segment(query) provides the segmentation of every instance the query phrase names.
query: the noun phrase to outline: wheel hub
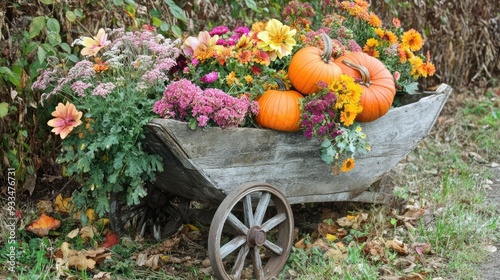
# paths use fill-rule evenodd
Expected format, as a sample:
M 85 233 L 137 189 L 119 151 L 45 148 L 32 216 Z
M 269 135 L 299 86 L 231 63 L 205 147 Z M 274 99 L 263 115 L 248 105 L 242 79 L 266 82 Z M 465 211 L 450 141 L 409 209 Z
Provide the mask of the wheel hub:
M 249 231 L 247 235 L 247 240 L 248 244 L 252 247 L 258 246 L 262 246 L 265 242 L 267 237 L 266 234 L 266 232 L 259 227 L 257 226 L 253 226 Z

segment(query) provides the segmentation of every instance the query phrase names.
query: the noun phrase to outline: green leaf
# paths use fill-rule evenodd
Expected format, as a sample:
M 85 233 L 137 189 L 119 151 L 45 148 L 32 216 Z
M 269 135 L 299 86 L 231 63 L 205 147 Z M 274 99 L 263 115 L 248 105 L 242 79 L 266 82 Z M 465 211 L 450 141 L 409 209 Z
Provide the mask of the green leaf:
M 180 27 L 176 25 L 173 25 L 172 27 L 172 31 L 175 37 L 176 36 L 177 38 L 181 38 L 182 36 L 182 32 Z
M 124 4 L 123 0 L 113 0 L 114 5 L 118 6 L 122 6 Z
M 152 22 L 153 26 L 158 27 L 160 27 L 162 24 L 163 23 L 162 20 L 156 17 L 152 17 Z
M 37 54 L 38 60 L 40 64 L 44 62 L 42 61 L 45 61 L 46 56 L 46 52 L 43 47 L 39 46 L 37 52 Z
M 257 6 L 255 1 L 253 0 L 245 0 L 245 2 L 246 6 L 254 11 L 257 11 Z
M 49 32 L 47 37 L 49 42 L 52 46 L 56 46 L 62 43 L 62 40 L 59 34 L 60 33 L 50 32 Z
M 404 91 L 407 92 L 409 94 L 415 94 L 418 90 L 418 83 L 416 82 L 410 82 L 412 83 L 404 84 L 403 83 Z
M 54 0 L 40 0 L 40 2 L 44 3 L 42 4 L 50 5 L 54 3 Z
M 25 55 L 29 54 L 37 49 L 39 45 L 39 43 L 34 41 L 29 42 L 28 44 L 24 49 L 24 51 Z
M 76 12 L 71 11 L 67 11 L 65 15 L 67 20 L 71 21 L 69 22 L 74 22 L 76 21 L 76 17 L 77 17 L 75 13 Z
M 59 33 L 60 31 L 60 26 L 59 21 L 53 18 L 49 18 L 46 23 L 47 27 L 48 30 L 54 32 Z
M 74 12 L 77 17 L 83 17 L 84 15 L 82 10 L 80 9 L 75 9 Z
M 70 54 L 71 52 L 71 47 L 66 43 L 61 43 L 60 46 L 64 51 Z
M 0 118 L 4 118 L 8 114 L 8 110 L 9 104 L 5 102 L 1 102 L 3 103 L 0 103 Z
M 39 35 L 41 31 L 45 26 L 46 24 L 46 20 L 45 16 L 37 16 L 39 17 L 35 17 L 30 24 L 29 29 L 29 39 L 31 39 Z
M 170 29 L 170 25 L 168 23 L 164 22 L 162 22 L 160 26 L 160 30 L 164 32 L 166 32 Z
M 21 80 L 20 79 L 20 75 L 17 73 L 12 71 L 8 68 L 4 66 L 2 67 L 0 67 L 0 74 L 2 74 L 4 75 L 4 79 L 7 80 L 12 83 L 15 87 L 19 87 L 20 85 Z
M 164 1 L 167 5 L 168 6 L 170 11 L 175 18 L 185 22 L 187 21 L 187 19 L 183 10 L 178 6 L 177 6 L 173 0 L 164 0 Z

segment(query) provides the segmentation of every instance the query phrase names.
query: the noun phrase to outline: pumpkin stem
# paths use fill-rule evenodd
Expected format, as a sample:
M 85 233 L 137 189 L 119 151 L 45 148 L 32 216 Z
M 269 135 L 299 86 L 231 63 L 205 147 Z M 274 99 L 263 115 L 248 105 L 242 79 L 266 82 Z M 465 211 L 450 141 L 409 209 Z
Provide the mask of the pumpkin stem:
M 359 64 L 355 64 L 351 62 L 344 60 L 342 60 L 343 63 L 349 67 L 360 72 L 361 78 L 360 84 L 368 87 L 371 85 L 371 81 L 370 76 L 368 69 L 364 66 Z
M 279 87 L 279 90 L 282 91 L 286 91 L 287 89 L 285 83 L 280 79 L 276 78 L 273 80 L 275 80 Z
M 320 35 L 322 38 L 324 42 L 324 50 L 322 55 L 321 56 L 322 61 L 328 64 L 331 60 L 332 52 L 333 52 L 332 41 L 330 37 L 326 34 L 325 33 L 321 33 Z

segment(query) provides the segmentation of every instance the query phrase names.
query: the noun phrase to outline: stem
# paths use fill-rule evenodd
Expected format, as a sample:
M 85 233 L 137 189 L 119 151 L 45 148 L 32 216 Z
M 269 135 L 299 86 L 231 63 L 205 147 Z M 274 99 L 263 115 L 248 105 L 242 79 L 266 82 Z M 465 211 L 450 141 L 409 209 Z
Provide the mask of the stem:
M 280 79 L 276 78 L 273 80 L 275 80 L 279 87 L 279 90 L 282 91 L 286 91 L 287 89 L 285 83 Z
M 371 85 L 371 81 L 370 76 L 368 69 L 364 66 L 359 64 L 355 64 L 351 62 L 344 60 L 342 60 L 343 63 L 349 67 L 359 72 L 361 76 L 361 80 L 360 84 L 368 87 Z
M 331 56 L 333 51 L 332 42 L 331 38 L 326 34 L 325 33 L 321 33 L 320 35 L 322 38 L 324 42 L 325 47 L 324 48 L 323 55 L 322 53 L 321 58 L 323 61 L 324 62 L 328 64 L 331 60 Z

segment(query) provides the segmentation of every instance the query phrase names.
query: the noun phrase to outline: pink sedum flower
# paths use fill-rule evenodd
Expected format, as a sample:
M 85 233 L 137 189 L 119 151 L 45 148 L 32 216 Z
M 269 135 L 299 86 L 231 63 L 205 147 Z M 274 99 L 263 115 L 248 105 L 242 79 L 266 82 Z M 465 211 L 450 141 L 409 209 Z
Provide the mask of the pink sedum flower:
M 82 42 L 81 44 L 85 47 L 81 50 L 81 54 L 85 56 L 94 56 L 103 48 L 111 42 L 107 40 L 107 35 L 104 30 L 105 29 L 99 29 L 98 34 L 93 38 L 87 37 L 83 37 Z
M 76 127 L 80 125 L 81 123 L 82 112 L 78 111 L 75 106 L 71 103 L 67 102 L 66 105 L 59 103 L 52 114 L 52 116 L 56 118 L 49 120 L 47 124 L 53 128 L 52 130 L 56 135 L 60 135 L 61 139 L 65 139 L 70 132 Z

